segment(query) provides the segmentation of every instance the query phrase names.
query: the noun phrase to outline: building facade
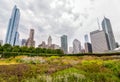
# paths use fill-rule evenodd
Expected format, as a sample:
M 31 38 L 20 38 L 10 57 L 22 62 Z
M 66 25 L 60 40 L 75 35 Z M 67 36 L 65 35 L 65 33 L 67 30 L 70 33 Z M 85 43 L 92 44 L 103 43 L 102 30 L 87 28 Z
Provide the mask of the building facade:
M 41 41 L 43 42 L 39 45 L 37 46 L 40 48 L 47 48 L 47 46 L 45 42 L 46 41 Z
M 83 37 L 85 38 L 85 42 L 89 42 L 89 39 L 87 34 Z
M 75 39 L 73 42 L 73 53 L 76 54 L 81 53 L 81 42 L 79 40 Z
M 109 48 L 109 50 L 114 50 L 116 47 L 115 39 L 114 36 L 111 24 L 110 20 L 107 18 L 105 16 L 102 22 L 102 27 L 104 32 L 105 32 L 108 44 Z
M 30 29 L 30 34 L 26 44 L 27 47 L 35 47 L 34 34 L 34 29 Z
M 52 39 L 50 35 L 48 38 L 48 47 L 51 47 L 52 45 Z
M 92 53 L 92 47 L 91 43 L 87 42 L 83 45 L 85 45 L 85 53 Z
M 73 47 L 69 47 L 69 54 L 73 54 Z
M 22 39 L 21 44 L 21 46 L 26 46 L 27 39 L 26 41 L 26 39 Z
M 7 44 L 11 44 L 13 46 L 19 43 L 19 36 L 18 29 L 20 17 L 20 11 L 17 7 L 16 5 L 15 5 L 12 12 L 11 18 L 10 18 L 7 32 L 6 37 L 5 43 Z
M 61 37 L 61 48 L 66 55 L 68 52 L 68 46 L 67 37 L 68 36 L 64 35 L 62 36 Z
M 90 34 L 92 46 L 92 49 L 93 53 L 101 53 L 105 52 L 109 50 L 107 42 L 107 39 L 104 31 L 97 30 L 90 33 Z

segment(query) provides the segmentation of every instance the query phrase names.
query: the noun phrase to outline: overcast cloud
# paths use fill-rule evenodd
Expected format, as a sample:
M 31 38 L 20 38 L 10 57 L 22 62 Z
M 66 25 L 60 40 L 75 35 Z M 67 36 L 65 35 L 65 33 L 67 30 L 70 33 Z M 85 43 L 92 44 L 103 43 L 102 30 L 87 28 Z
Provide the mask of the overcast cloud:
M 8 26 L 9 19 L 11 15 L 14 5 L 18 5 L 17 6 L 20 10 L 21 14 L 19 27 L 20 39 L 24 39 L 23 38 L 27 39 L 29 36 L 29 30 L 32 28 L 36 29 L 35 30 L 35 36 L 36 46 L 42 42 L 42 41 L 46 41 L 47 43 L 48 36 L 51 35 L 53 40 L 53 43 L 56 43 L 60 45 L 60 36 L 64 35 L 64 34 L 68 35 L 68 39 L 70 47 L 72 44 L 72 42 L 75 38 L 79 40 L 83 43 L 84 41 L 84 35 L 89 33 L 90 32 L 95 30 L 98 29 L 97 20 L 98 17 L 99 19 L 100 25 L 104 15 L 105 16 L 108 17 L 111 21 L 116 41 L 120 43 L 120 4 L 119 6 L 120 0 L 0 0 L 0 39 L 5 40 L 6 34 L 6 33 Z

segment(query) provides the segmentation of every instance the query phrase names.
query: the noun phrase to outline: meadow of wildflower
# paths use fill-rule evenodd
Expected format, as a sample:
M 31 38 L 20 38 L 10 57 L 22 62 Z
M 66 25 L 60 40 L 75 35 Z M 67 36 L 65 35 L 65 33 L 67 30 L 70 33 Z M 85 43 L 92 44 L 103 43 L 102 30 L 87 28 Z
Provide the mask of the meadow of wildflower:
M 120 82 L 120 57 L 118 56 L 104 56 L 100 57 L 92 56 L 61 56 L 39 57 L 18 56 L 17 56 L 15 57 L 5 58 L 1 58 L 0 61 L 0 82 Z

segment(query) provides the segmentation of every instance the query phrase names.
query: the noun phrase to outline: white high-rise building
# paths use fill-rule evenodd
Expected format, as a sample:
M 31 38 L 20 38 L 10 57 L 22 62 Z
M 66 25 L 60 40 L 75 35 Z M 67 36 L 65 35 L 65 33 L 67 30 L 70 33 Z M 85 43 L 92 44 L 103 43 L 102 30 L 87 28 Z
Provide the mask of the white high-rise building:
M 73 42 L 73 53 L 76 54 L 80 53 L 81 51 L 81 42 L 79 40 L 75 39 Z
M 93 53 L 102 53 L 108 51 L 109 48 L 108 47 L 107 39 L 104 31 L 97 30 L 90 33 L 90 34 L 92 46 L 92 49 Z

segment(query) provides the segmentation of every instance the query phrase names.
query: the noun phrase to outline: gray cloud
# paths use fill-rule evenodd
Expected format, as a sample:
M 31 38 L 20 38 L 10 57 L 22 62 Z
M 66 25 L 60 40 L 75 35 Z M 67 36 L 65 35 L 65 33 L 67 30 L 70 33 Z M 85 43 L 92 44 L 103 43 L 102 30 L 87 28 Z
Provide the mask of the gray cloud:
M 29 30 L 30 28 L 34 28 L 35 30 L 35 34 L 36 46 L 43 40 L 47 40 L 48 36 L 51 35 L 52 35 L 53 39 L 53 42 L 60 44 L 60 36 L 62 36 L 64 34 L 68 35 L 69 37 L 68 36 L 69 45 L 71 45 L 74 38 L 80 39 L 82 43 L 84 41 L 83 38 L 84 34 L 89 33 L 89 32 L 97 29 L 97 25 L 96 20 L 97 17 L 100 18 L 100 22 L 102 21 L 103 15 L 103 14 L 107 14 L 107 16 L 111 18 L 113 24 L 113 28 L 116 38 L 117 41 L 120 41 L 120 40 L 118 37 L 118 30 L 114 30 L 119 27 L 119 22 L 117 22 L 114 20 L 120 21 L 119 17 L 120 11 L 118 1 L 112 0 L 111 1 L 107 0 L 28 0 L 24 1 L 20 0 L 0 0 L 0 12 L 3 12 L 1 13 L 0 14 L 0 32 L 2 32 L 2 35 L 0 35 L 0 39 L 5 39 L 8 23 L 12 10 L 13 6 L 16 5 L 17 5 L 20 10 L 21 14 L 20 25 L 19 24 L 20 39 L 25 38 L 27 39 L 29 35 Z M 116 17 L 114 15 L 113 11 L 109 11 L 112 10 L 116 13 L 118 13 Z M 113 8 L 117 8 L 117 10 L 114 10 L 115 9 Z M 109 1 L 110 5 L 106 3 L 108 3 Z M 112 4 L 112 7 L 109 6 L 111 6 Z

